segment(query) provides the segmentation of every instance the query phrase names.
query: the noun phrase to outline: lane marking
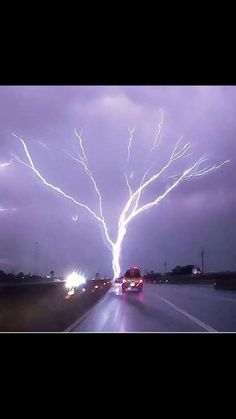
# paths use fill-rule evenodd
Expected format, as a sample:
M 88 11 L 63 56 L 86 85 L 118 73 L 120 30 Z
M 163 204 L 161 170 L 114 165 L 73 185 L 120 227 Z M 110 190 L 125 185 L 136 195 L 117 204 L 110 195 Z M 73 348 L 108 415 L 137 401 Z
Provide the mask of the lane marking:
M 236 299 L 233 298 L 221 297 L 222 296 L 218 297 L 218 300 L 227 301 L 233 302 L 236 303 Z
M 230 301 L 236 303 L 236 299 L 226 298 L 222 297 L 221 299 L 226 301 Z
M 212 295 L 201 295 L 201 298 L 212 299 L 210 300 L 221 301 L 219 300 L 224 301 L 228 301 L 236 303 L 236 298 L 232 298 L 224 297 L 225 296 L 214 294 L 216 295 L 210 294 Z
M 62 333 L 67 332 L 71 332 L 81 323 L 86 319 L 93 310 L 94 308 L 99 306 L 99 304 L 101 304 L 103 300 L 107 294 L 107 292 L 102 298 L 101 300 L 100 300 L 83 315 L 80 317 L 64 330 L 63 331 Z
M 218 332 L 218 331 L 212 327 L 203 322 L 194 316 L 184 310 L 183 310 L 165 298 L 158 295 L 158 299 L 159 298 L 168 304 L 177 311 L 184 315 L 191 320 L 204 329 L 209 332 L 219 333 Z

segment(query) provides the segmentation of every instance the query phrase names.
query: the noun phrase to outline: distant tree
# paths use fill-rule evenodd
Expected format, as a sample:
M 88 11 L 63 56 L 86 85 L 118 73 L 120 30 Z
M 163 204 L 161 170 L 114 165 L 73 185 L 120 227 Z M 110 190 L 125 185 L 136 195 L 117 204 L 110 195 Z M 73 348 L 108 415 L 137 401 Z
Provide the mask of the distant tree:
M 7 276 L 5 272 L 2 270 L 0 270 L 0 282 L 4 282 Z
M 147 272 L 147 276 L 151 276 L 149 277 L 153 276 L 154 277 L 162 275 L 161 274 L 152 270 L 149 272 Z
M 182 266 L 178 265 L 176 267 L 172 269 L 172 273 L 173 275 L 177 275 L 181 273 L 181 267 Z
M 51 269 L 50 274 L 53 278 L 54 276 L 54 271 L 52 270 Z
M 17 279 L 15 275 L 13 273 L 9 273 L 8 275 L 7 273 L 7 280 L 13 282 Z
M 183 266 L 177 265 L 176 267 L 172 269 L 172 275 L 191 275 L 193 271 L 194 265 L 189 265 Z

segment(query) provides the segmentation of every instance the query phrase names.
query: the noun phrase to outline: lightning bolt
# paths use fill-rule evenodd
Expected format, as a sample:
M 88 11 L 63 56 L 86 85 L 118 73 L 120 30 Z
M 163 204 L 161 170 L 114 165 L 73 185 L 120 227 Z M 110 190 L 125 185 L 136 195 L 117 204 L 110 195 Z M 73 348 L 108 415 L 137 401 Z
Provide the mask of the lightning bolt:
M 141 195 L 142 190 L 141 188 L 149 172 L 151 171 L 152 167 L 152 165 L 144 174 L 144 175 L 139 186 L 138 192 L 136 198 L 136 200 L 133 211 L 135 212 L 138 206 Z
M 67 199 L 71 201 L 75 204 L 85 209 L 98 221 L 102 224 L 107 240 L 110 246 L 113 246 L 113 243 L 109 236 L 107 226 L 105 222 L 104 218 L 102 214 L 102 204 L 100 200 L 100 215 L 98 215 L 89 207 L 86 204 L 82 203 L 70 195 L 66 193 L 60 188 L 47 181 L 45 177 L 39 172 L 34 163 L 25 141 L 20 137 L 13 132 L 13 136 L 17 138 L 21 143 L 25 152 L 27 158 L 29 163 L 25 163 L 25 162 L 21 160 L 19 156 L 15 155 L 15 159 L 19 162 L 32 170 L 35 174 L 41 181 L 42 183 Z M 86 171 L 91 174 L 92 179 L 93 177 L 83 160 L 81 160 L 82 164 L 87 168 Z M 101 195 L 97 187 L 96 189 L 98 194 Z M 87 158 L 84 151 L 85 159 Z
M 49 147 L 44 143 L 40 141 L 37 142 L 47 150 L 49 150 Z
M 17 211 L 17 208 L 4 208 L 0 207 L 0 212 L 8 212 Z
M 114 275 L 114 279 L 120 276 L 121 271 L 120 262 L 121 253 L 123 240 L 127 232 L 127 228 L 130 222 L 141 213 L 156 206 L 172 191 L 181 183 L 186 180 L 196 177 L 200 177 L 211 173 L 229 163 L 228 159 L 219 164 L 209 165 L 202 167 L 208 158 L 204 157 L 199 159 L 194 163 L 185 169 L 178 175 L 170 176 L 169 179 L 173 179 L 173 183 L 162 193 L 156 196 L 154 200 L 140 206 L 140 198 L 144 190 L 150 185 L 157 181 L 177 160 L 184 159 L 190 155 L 189 151 L 191 147 L 190 143 L 181 144 L 183 140 L 183 136 L 177 141 L 169 159 L 165 165 L 161 169 L 150 176 L 151 167 L 145 172 L 138 187 L 133 192 L 130 186 L 127 175 L 125 175 L 127 185 L 129 189 L 129 197 L 120 215 L 118 222 L 117 236 L 115 241 L 112 241 L 109 235 L 108 228 L 103 213 L 102 196 L 94 176 L 88 165 L 88 161 L 83 141 L 82 134 L 78 134 L 75 129 L 76 136 L 79 140 L 80 146 L 83 156 L 76 157 L 68 155 L 83 167 L 86 174 L 92 183 L 99 202 L 99 215 L 89 207 L 66 193 L 60 188 L 48 182 L 44 176 L 39 172 L 34 163 L 25 141 L 20 137 L 15 134 L 12 134 L 21 142 L 28 161 L 27 163 L 23 161 L 17 156 L 15 156 L 16 160 L 27 167 L 32 170 L 35 174 L 45 185 L 75 204 L 85 209 L 102 225 L 105 236 L 112 252 L 112 266 Z M 163 120 L 163 112 L 152 149 L 153 150 L 157 147 L 158 141 L 162 126 Z M 134 129 L 129 131 L 130 133 L 127 162 L 129 161 L 133 138 Z
M 230 161 L 226 160 L 218 165 L 214 164 L 213 166 L 204 167 L 198 171 L 199 166 L 205 162 L 207 158 L 202 158 L 181 173 L 170 187 L 167 188 L 165 192 L 161 194 L 154 200 L 142 206 L 138 207 L 139 201 L 142 191 L 148 187 L 152 183 L 156 181 L 172 164 L 174 162 L 184 157 L 191 147 L 189 143 L 187 143 L 180 148 L 178 147 L 184 137 L 180 137 L 176 144 L 169 160 L 163 168 L 145 181 L 145 179 L 149 171 L 146 172 L 139 186 L 130 196 L 119 218 L 117 239 L 113 248 L 113 259 L 112 264 L 115 278 L 120 276 L 121 269 L 120 268 L 120 260 L 122 243 L 127 232 L 127 226 L 136 216 L 145 211 L 152 208 L 157 205 L 173 190 L 182 182 L 192 177 L 201 176 L 208 174 L 218 169 Z M 134 200 L 136 200 L 135 204 L 132 210 L 130 209 Z
M 37 169 L 33 161 L 29 151 L 25 142 L 23 139 L 14 133 L 13 132 L 13 136 L 17 138 L 21 143 L 22 144 L 27 158 L 29 162 L 29 164 L 28 164 L 21 160 L 19 156 L 15 155 L 16 160 L 27 167 L 30 168 L 43 183 L 44 184 L 55 191 L 74 203 L 75 204 L 84 208 L 99 221 L 101 222 L 101 220 L 99 216 L 92 210 L 86 205 L 77 200 L 71 196 L 67 194 L 61 189 L 59 187 L 55 186 L 47 181 Z
M 129 127 L 128 130 L 130 134 L 128 145 L 127 163 L 129 163 L 131 151 L 133 140 L 133 133 L 135 132 L 135 128 L 132 129 L 132 131 Z
M 87 162 L 87 158 L 83 144 L 82 133 L 81 131 L 81 134 L 78 133 L 76 129 L 75 130 L 75 134 L 79 141 L 81 150 L 82 150 L 83 156 L 82 160 L 86 162 Z
M 129 192 L 129 196 L 132 196 L 132 191 L 128 178 L 126 173 L 125 175 L 126 185 L 127 185 Z
M 154 151 L 155 148 L 160 145 L 160 140 L 158 143 L 158 140 L 160 136 L 162 128 L 163 121 L 164 119 L 164 114 L 162 109 L 161 111 L 161 118 L 159 122 L 157 131 L 154 141 L 153 145 L 151 149 L 151 152 Z
M 132 129 L 128 128 L 129 134 L 130 134 L 128 142 L 127 157 L 127 166 L 129 163 L 130 159 L 131 151 L 133 140 L 133 134 L 135 130 L 135 128 Z M 132 189 L 130 184 L 128 178 L 127 174 L 125 174 L 125 179 L 127 187 L 128 187 L 129 195 L 130 197 L 132 194 Z M 131 180 L 133 177 L 133 172 L 131 172 L 130 177 Z
M 10 166 L 12 164 L 13 160 L 12 159 L 8 162 L 6 162 L 0 163 L 0 168 Z
M 18 210 L 15 208 L 6 208 L 0 207 L 0 213 L 14 211 Z M 11 165 L 13 161 L 13 159 L 9 160 L 11 161 L 5 162 L 0 163 L 0 168 L 7 167 Z
M 99 217 L 100 221 L 102 224 L 105 235 L 108 242 L 112 248 L 114 244 L 109 235 L 107 226 L 103 213 L 103 209 L 102 196 L 94 176 L 91 170 L 88 165 L 88 161 L 84 145 L 83 144 L 82 134 L 81 133 L 79 137 L 80 139 L 80 146 L 83 154 L 83 158 L 81 158 L 77 159 L 76 157 L 68 155 L 75 161 L 82 165 L 85 171 L 92 183 L 94 187 L 94 189 L 98 197 L 99 201 Z

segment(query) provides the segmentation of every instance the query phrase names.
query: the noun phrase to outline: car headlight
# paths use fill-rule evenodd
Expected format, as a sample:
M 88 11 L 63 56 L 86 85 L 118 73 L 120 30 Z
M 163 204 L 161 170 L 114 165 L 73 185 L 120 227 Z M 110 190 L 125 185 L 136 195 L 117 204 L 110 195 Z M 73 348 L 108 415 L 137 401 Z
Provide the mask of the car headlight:
M 66 278 L 65 287 L 69 289 L 76 288 L 86 283 L 86 280 L 84 276 L 80 274 L 75 271 L 72 273 Z

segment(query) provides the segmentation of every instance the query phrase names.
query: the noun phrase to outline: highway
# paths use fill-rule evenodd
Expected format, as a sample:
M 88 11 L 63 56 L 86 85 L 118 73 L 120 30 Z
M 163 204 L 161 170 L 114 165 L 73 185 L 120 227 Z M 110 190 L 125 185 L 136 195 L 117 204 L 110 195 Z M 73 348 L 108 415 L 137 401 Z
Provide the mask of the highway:
M 128 292 L 122 295 L 121 286 L 117 283 L 91 310 L 67 329 L 67 331 L 76 332 L 122 333 L 131 332 L 208 332 L 212 333 L 223 332 L 236 332 L 236 291 L 215 290 L 212 285 L 183 285 L 161 284 L 145 284 L 142 293 Z

